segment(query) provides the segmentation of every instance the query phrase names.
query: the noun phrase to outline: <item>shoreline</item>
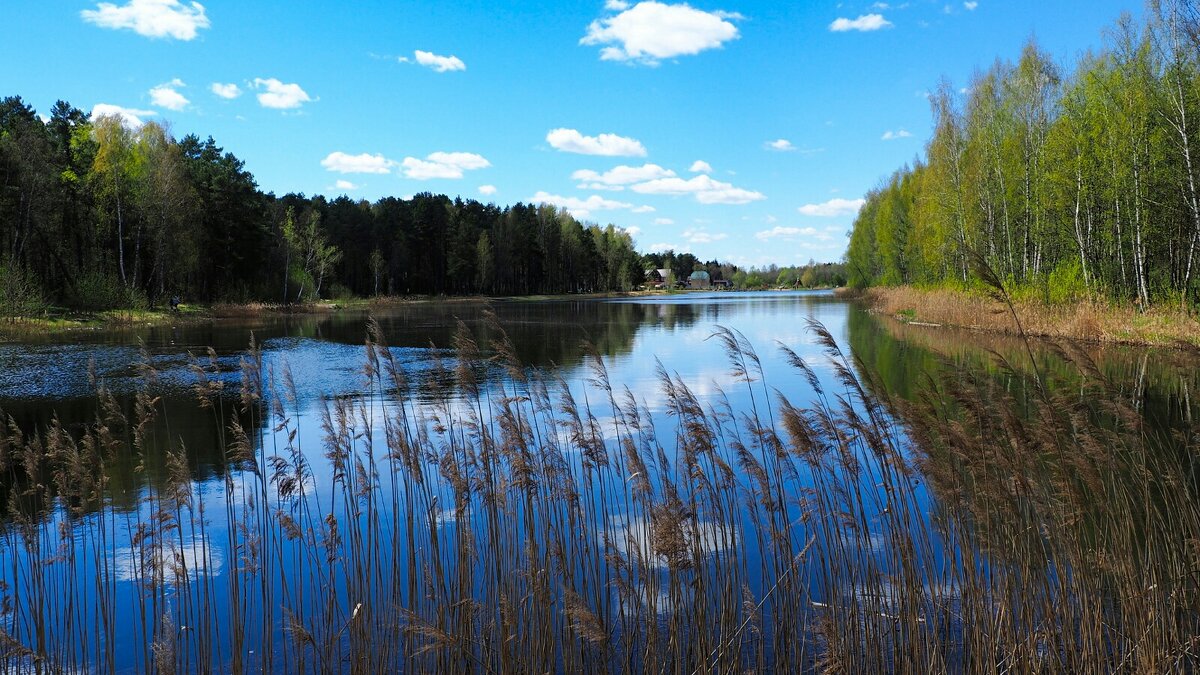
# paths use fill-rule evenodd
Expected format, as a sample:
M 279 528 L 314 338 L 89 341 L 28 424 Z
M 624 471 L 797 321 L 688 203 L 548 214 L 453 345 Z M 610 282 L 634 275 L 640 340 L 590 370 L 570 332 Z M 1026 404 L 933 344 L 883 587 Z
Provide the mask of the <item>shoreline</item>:
M 1050 304 L 1038 301 L 1013 299 L 1013 305 L 1025 335 L 1032 337 L 1069 340 L 1078 342 L 1153 346 L 1183 349 L 1200 349 L 1200 322 L 1183 310 L 1158 305 L 1142 312 L 1130 305 L 1123 306 L 1111 300 L 1089 299 L 1063 304 Z M 933 328 L 946 327 L 1012 335 L 1020 334 L 1006 305 L 984 294 L 950 289 L 900 286 L 896 287 L 872 287 L 862 290 L 845 289 L 837 293 L 839 297 L 863 303 L 869 311 L 886 315 L 907 324 Z
M 577 301 L 645 297 L 673 297 L 696 293 L 714 292 L 713 289 L 674 289 L 568 294 L 543 294 L 508 296 L 467 295 L 403 296 L 383 296 L 375 298 L 357 298 L 288 304 L 262 302 L 195 304 L 182 303 L 179 310 L 152 309 L 79 310 L 53 307 L 41 316 L 0 316 L 0 341 L 36 331 L 58 334 L 102 330 L 129 330 L 139 328 L 185 324 L 189 325 L 226 320 L 255 319 L 277 316 L 315 316 L 344 312 L 362 312 L 433 303 L 457 304 L 480 303 L 524 303 Z M 716 291 L 723 293 L 738 293 L 750 291 L 837 290 L 832 287 L 807 289 L 753 289 Z
M 62 334 L 80 331 L 132 329 L 167 325 L 192 324 L 225 320 L 250 319 L 278 316 L 315 316 L 344 312 L 362 312 L 437 302 L 451 304 L 466 303 L 540 302 L 615 298 L 681 294 L 688 291 L 632 291 L 600 293 L 517 296 L 450 295 L 428 296 L 387 296 L 375 298 L 358 298 L 289 304 L 259 302 L 198 304 L 181 304 L 179 310 L 157 309 L 76 310 L 59 308 L 47 311 L 43 316 L 0 316 L 0 339 L 9 338 L 33 331 L 40 331 Z

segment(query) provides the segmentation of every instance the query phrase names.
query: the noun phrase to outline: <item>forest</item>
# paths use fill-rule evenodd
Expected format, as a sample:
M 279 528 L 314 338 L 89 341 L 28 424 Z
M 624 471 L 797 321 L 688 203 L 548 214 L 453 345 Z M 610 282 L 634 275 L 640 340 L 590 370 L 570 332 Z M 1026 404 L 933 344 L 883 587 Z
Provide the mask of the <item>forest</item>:
M 1082 56 L 1069 68 L 1058 65 L 1030 39 L 1016 64 L 999 60 L 961 89 L 944 79 L 930 95 L 934 127 L 923 156 L 893 174 L 870 192 L 855 222 L 846 259 L 852 285 L 971 285 L 973 263 L 982 263 L 1014 288 L 1028 290 L 1052 302 L 1068 302 L 1089 296 L 1137 303 L 1139 307 L 1171 302 L 1194 307 L 1200 299 L 1198 247 L 1200 230 L 1200 24 L 1196 3 L 1186 0 L 1151 1 L 1144 24 L 1123 16 L 1108 32 L 1102 50 Z
M 507 208 L 423 192 L 408 199 L 387 197 L 374 202 L 289 194 L 280 197 L 262 192 L 242 161 L 213 142 L 190 134 L 176 141 L 165 127 L 149 121 L 135 130 L 114 117 L 91 119 L 79 109 L 59 100 L 45 119 L 17 96 L 0 101 L 0 315 L 31 315 L 50 305 L 91 310 L 163 306 L 173 296 L 188 302 L 302 302 L 324 297 L 427 294 L 516 295 L 630 290 L 643 282 L 644 262 L 627 231 L 583 223 L 551 205 L 516 204 Z

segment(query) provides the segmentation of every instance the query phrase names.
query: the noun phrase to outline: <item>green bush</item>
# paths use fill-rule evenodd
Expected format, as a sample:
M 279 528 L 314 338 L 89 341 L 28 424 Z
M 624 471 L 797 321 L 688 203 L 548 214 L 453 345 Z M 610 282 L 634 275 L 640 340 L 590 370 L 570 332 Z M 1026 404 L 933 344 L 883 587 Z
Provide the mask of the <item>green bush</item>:
M 0 266 L 0 314 L 7 316 L 18 316 L 27 317 L 42 313 L 46 308 L 46 303 L 40 288 L 36 282 L 20 268 Z
M 1081 264 L 1078 260 L 1062 261 L 1047 277 L 1045 283 L 1045 300 L 1051 304 L 1064 304 L 1074 302 L 1085 298 L 1088 294 L 1088 289 L 1084 279 Z
M 303 302 L 318 299 L 315 294 L 316 284 L 312 277 L 302 268 L 297 265 L 292 265 L 289 271 L 287 302 Z
M 355 299 L 354 293 L 347 287 L 339 283 L 333 283 L 328 286 L 327 297 L 333 300 L 340 301 L 347 301 Z
M 94 270 L 79 275 L 74 286 L 74 291 L 68 299 L 70 305 L 79 309 L 94 310 L 125 309 L 146 309 L 149 304 L 145 295 L 140 289 L 131 289 L 122 283 L 116 275 Z

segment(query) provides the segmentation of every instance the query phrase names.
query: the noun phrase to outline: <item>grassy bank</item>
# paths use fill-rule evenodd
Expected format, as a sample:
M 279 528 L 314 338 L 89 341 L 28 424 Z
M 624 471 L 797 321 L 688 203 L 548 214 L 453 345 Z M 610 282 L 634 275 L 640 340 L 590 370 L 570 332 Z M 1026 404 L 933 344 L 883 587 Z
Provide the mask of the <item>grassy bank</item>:
M 1200 321 L 1177 307 L 1156 306 L 1141 312 L 1133 304 L 1094 299 L 1061 304 L 1050 304 L 1043 301 L 1017 298 L 1013 302 L 1022 327 L 1027 335 L 1085 341 L 1176 346 L 1200 346 Z M 872 310 L 909 322 L 952 326 L 984 331 L 1014 334 L 1019 332 L 1012 316 L 1004 305 L 986 294 L 952 289 L 931 289 L 903 286 L 899 287 L 875 287 L 860 291 L 846 290 L 842 296 L 861 298 Z

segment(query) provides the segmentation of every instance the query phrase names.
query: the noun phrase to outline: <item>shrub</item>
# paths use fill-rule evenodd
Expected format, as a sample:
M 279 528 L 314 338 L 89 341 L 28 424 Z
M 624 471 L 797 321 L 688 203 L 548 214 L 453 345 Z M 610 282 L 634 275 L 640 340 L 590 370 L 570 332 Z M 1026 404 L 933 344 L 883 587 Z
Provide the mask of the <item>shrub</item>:
M 20 268 L 0 266 L 0 314 L 11 316 L 21 316 L 26 317 L 38 314 L 45 310 L 46 304 L 40 288 L 36 282 Z
M 1085 281 L 1080 261 L 1073 260 L 1060 263 L 1046 278 L 1045 298 L 1049 304 L 1066 304 L 1086 298 L 1088 294 L 1088 288 Z
M 68 304 L 77 308 L 91 310 L 132 309 L 146 309 L 149 305 L 146 294 L 139 289 L 128 288 L 116 275 L 94 270 L 85 272 L 77 277 L 73 292 L 68 298 Z

